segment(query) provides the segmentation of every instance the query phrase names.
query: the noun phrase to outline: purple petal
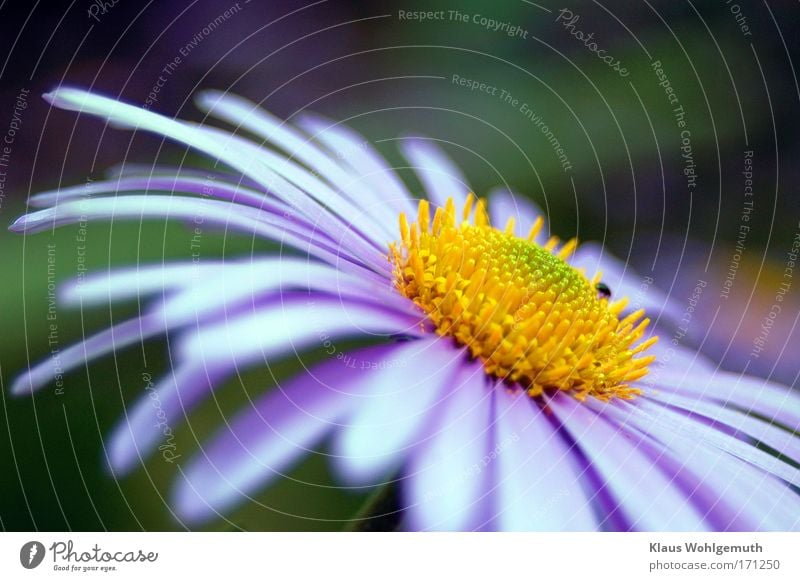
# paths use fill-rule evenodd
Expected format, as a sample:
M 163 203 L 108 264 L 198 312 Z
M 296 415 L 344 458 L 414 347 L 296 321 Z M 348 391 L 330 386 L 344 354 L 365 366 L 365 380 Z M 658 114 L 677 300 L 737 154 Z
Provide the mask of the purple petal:
M 117 180 L 96 182 L 38 193 L 27 200 L 30 206 L 39 208 L 53 206 L 64 202 L 93 196 L 133 192 L 156 192 L 181 193 L 210 196 L 238 203 L 242 203 L 277 214 L 289 211 L 291 207 L 267 198 L 265 194 L 237 184 L 197 177 L 189 177 L 178 174 L 169 176 L 157 175 L 142 177 L 124 178 Z
M 260 166 L 262 171 L 270 172 L 270 183 L 269 190 L 285 200 L 287 204 L 300 210 L 311 219 L 319 223 L 319 227 L 327 232 L 340 231 L 347 235 L 356 232 L 376 247 L 383 248 L 390 242 L 398 237 L 397 228 L 393 220 L 378 221 L 375 217 L 364 213 L 363 206 L 357 204 L 341 194 L 314 174 L 282 155 L 256 145 L 236 135 L 214 128 L 204 128 L 203 131 L 214 137 L 227 148 L 252 157 Z M 354 183 L 350 179 L 342 181 L 352 188 Z
M 749 443 L 743 442 L 732 435 L 711 427 L 712 422 L 684 414 L 656 403 L 657 397 L 645 396 L 636 400 L 636 406 L 650 415 L 650 420 L 653 430 L 663 434 L 665 430 L 691 439 L 695 439 L 724 453 L 732 455 L 796 486 L 800 486 L 800 471 L 778 458 L 764 451 Z
M 604 414 L 595 413 L 590 407 L 563 393 L 559 393 L 549 400 L 549 405 L 563 425 L 570 433 L 604 481 L 605 486 L 614 497 L 625 520 L 632 529 L 650 531 L 678 530 L 689 531 L 707 530 L 707 525 L 702 514 L 686 502 L 686 498 L 659 466 L 657 457 L 651 457 L 635 443 L 625 427 L 610 421 Z
M 684 373 L 675 366 L 667 366 L 653 384 L 656 389 L 700 398 L 730 407 L 735 407 L 747 412 L 757 413 L 771 421 L 777 422 L 790 429 L 800 426 L 800 395 L 785 386 L 759 378 L 721 371 L 715 373 L 692 376 Z
M 25 215 L 16 220 L 10 229 L 16 232 L 34 233 L 85 220 L 108 220 L 131 219 L 140 220 L 148 218 L 196 220 L 200 215 L 206 225 L 236 230 L 288 244 L 332 264 L 342 263 L 349 259 L 357 264 L 367 264 L 377 272 L 390 273 L 390 266 L 384 257 L 374 249 L 363 255 L 354 253 L 345 248 L 337 248 L 335 242 L 284 217 L 272 215 L 249 207 L 222 201 L 176 196 L 140 195 L 130 195 L 110 198 L 94 198 L 83 201 L 73 201 Z
M 161 263 L 97 271 L 80 278 L 71 280 L 61 285 L 59 299 L 68 305 L 93 305 L 133 299 L 144 299 L 150 295 L 171 293 L 198 280 L 205 280 L 218 274 L 226 263 L 219 261 L 205 261 L 201 263 Z
M 347 358 L 331 360 L 302 374 L 258 399 L 251 408 L 238 415 L 183 471 L 184 478 L 177 482 L 172 502 L 180 517 L 196 524 L 228 510 L 280 476 L 319 443 L 348 409 L 360 402 L 349 394 L 349 384 L 360 379 L 360 375 L 351 373 L 346 364 Z M 391 356 L 392 347 L 361 350 L 348 357 L 367 360 L 380 360 Z
M 360 278 L 341 272 L 326 264 L 299 259 L 274 257 L 246 262 L 228 262 L 213 277 L 201 278 L 197 277 L 183 288 L 165 299 L 157 310 L 163 314 L 168 326 L 172 327 L 207 318 L 210 314 L 223 313 L 236 310 L 242 306 L 254 305 L 291 290 L 307 290 L 326 294 L 347 301 L 353 299 L 382 305 L 387 310 L 395 310 L 409 316 L 419 316 L 419 312 L 411 301 L 400 295 L 387 279 L 376 283 L 369 277 Z
M 663 392 L 656 396 L 649 396 L 650 400 L 660 405 L 672 406 L 692 416 L 698 416 L 701 422 L 716 428 L 723 432 L 748 442 L 755 441 L 770 447 L 782 455 L 800 464 L 800 437 L 793 433 L 732 407 L 730 408 L 722 404 L 692 397 L 686 397 L 672 393 Z
M 494 458 L 497 464 L 498 507 L 497 529 L 510 531 L 595 531 L 599 525 L 591 504 L 581 485 L 581 467 L 578 459 L 549 417 L 522 391 L 514 393 L 498 393 L 497 434 Z
M 315 305 L 309 305 L 309 298 L 287 297 L 285 301 L 272 305 L 263 312 L 246 314 L 187 331 L 178 341 L 177 370 L 160 382 L 149 397 L 158 399 L 162 420 L 174 427 L 181 417 L 202 401 L 229 375 L 251 365 L 308 349 L 316 344 L 327 349 L 328 344 L 335 350 L 335 341 L 342 337 L 395 332 L 397 319 L 381 313 L 379 309 L 362 305 L 346 305 L 334 300 L 320 298 Z M 148 456 L 160 439 L 150 428 L 149 400 L 142 399 L 127 420 L 117 427 L 112 437 L 112 467 L 121 473 L 132 468 L 137 458 Z
M 228 373 L 227 368 L 224 372 L 210 370 L 202 366 L 184 364 L 168 373 L 156 384 L 146 386 L 146 395 L 140 397 L 131 408 L 125 410 L 124 418 L 118 423 L 108 439 L 107 450 L 110 467 L 117 476 L 123 476 L 139 466 L 158 446 L 162 441 L 169 441 L 177 429 L 185 414 L 199 401 L 209 396 Z
M 427 197 L 435 206 L 444 207 L 448 198 L 453 197 L 457 210 L 462 208 L 471 189 L 461 171 L 447 155 L 430 140 L 419 138 L 410 138 L 401 141 L 401 149 L 404 155 L 409 161 L 418 177 L 422 183 Z
M 419 318 L 402 314 L 379 306 L 306 293 L 286 293 L 270 305 L 259 305 L 256 310 L 246 310 L 235 317 L 198 328 L 181 341 L 178 355 L 183 360 L 204 360 L 208 362 L 227 362 L 231 364 L 248 364 L 263 360 L 265 353 L 270 353 L 277 349 L 284 353 L 297 349 L 303 349 L 313 344 L 324 345 L 326 339 L 343 336 L 360 337 L 366 336 L 383 337 L 390 335 L 419 335 Z
M 440 338 L 413 342 L 399 346 L 389 354 L 390 360 L 354 362 L 354 374 L 363 375 L 361 383 L 364 399 L 354 410 L 340 430 L 335 448 L 338 455 L 337 464 L 345 480 L 355 485 L 376 484 L 401 465 L 405 458 L 427 435 L 423 429 L 439 407 L 448 403 L 449 391 L 443 395 L 443 390 L 451 384 L 467 357 L 463 350 L 455 348 L 450 340 Z M 366 372 L 357 370 L 366 364 L 368 369 L 375 365 L 376 369 Z
M 643 397 L 631 402 L 619 402 L 611 404 L 589 404 L 601 406 L 604 414 L 614 418 L 618 424 L 628 426 L 649 440 L 641 445 L 649 446 L 652 454 L 658 454 L 659 464 L 674 475 L 674 483 L 683 489 L 688 501 L 695 505 L 713 529 L 721 531 L 797 530 L 800 524 L 800 497 L 787 486 L 769 474 L 713 446 L 700 434 L 679 429 L 669 421 L 663 422 L 658 407 L 649 411 L 642 406 Z
M 416 210 L 416 204 L 405 186 L 385 160 L 368 142 L 364 137 L 343 124 L 336 123 L 315 115 L 304 113 L 298 123 L 317 139 L 327 146 L 330 152 L 337 156 L 342 164 L 348 168 L 356 180 L 363 183 L 366 190 L 372 194 L 360 200 L 370 212 L 380 213 L 384 203 L 392 224 L 403 211 L 408 215 L 413 215 Z
M 129 320 L 98 333 L 57 353 L 40 362 L 16 378 L 11 386 L 11 392 L 15 395 L 37 390 L 52 382 L 58 376 L 73 370 L 89 361 L 137 343 L 163 332 L 163 326 L 158 319 L 150 315 L 146 315 Z
M 408 482 L 404 484 L 410 527 L 414 530 L 476 530 L 490 521 L 492 514 L 490 491 L 493 478 L 493 466 L 484 463 L 492 448 L 492 435 L 494 390 L 489 386 L 481 364 L 473 362 L 465 365 L 458 380 L 453 382 L 449 400 L 440 404 L 441 414 L 431 438 L 414 456 L 407 474 Z
M 516 194 L 505 188 L 498 188 L 489 193 L 489 210 L 492 223 L 496 228 L 503 229 L 509 218 L 513 217 L 515 221 L 515 227 L 514 234 L 519 237 L 526 237 L 537 218 L 541 217 L 546 220 L 541 230 L 534 240 L 537 244 L 541 245 L 547 242 L 549 229 L 544 212 L 535 204 L 524 196 Z
M 211 128 L 200 127 L 179 121 L 109 98 L 70 88 L 60 88 L 44 97 L 54 105 L 64 109 L 93 114 L 106 118 L 110 124 L 132 129 L 150 131 L 178 141 L 205 153 L 240 171 L 283 199 L 292 207 L 327 231 L 335 233 L 337 241 L 345 241 L 349 244 L 358 245 L 353 231 L 308 195 L 326 198 L 326 194 L 315 191 L 302 192 L 274 170 L 264 163 L 267 158 L 275 159 L 262 148 L 235 135 Z M 309 172 L 300 172 L 299 167 L 292 175 L 311 179 Z M 326 204 L 335 204 L 340 199 L 336 196 L 327 196 Z M 291 164 L 282 158 L 279 165 L 288 171 Z M 269 236 L 279 241 L 281 237 Z
M 284 150 L 293 159 L 297 159 L 308 165 L 314 172 L 327 179 L 330 184 L 338 188 L 344 183 L 352 182 L 347 172 L 337 163 L 313 145 L 308 138 L 284 122 L 277 119 L 254 103 L 237 96 L 215 91 L 205 91 L 197 95 L 196 103 L 199 108 L 214 117 L 227 121 L 238 128 L 243 127 L 262 138 L 265 142 Z M 342 216 L 359 216 L 363 210 L 363 195 L 369 195 L 362 184 L 350 183 L 350 189 L 336 192 L 329 189 L 318 199 L 327 205 L 340 204 L 335 210 Z M 282 171 L 292 166 L 300 168 L 284 158 L 262 150 L 269 165 L 289 179 L 289 175 Z M 386 240 L 392 240 L 396 235 L 396 225 L 394 220 L 388 221 L 375 214 L 365 217 L 364 222 L 373 222 L 382 227 L 382 231 L 391 237 Z M 308 190 L 314 197 L 323 184 L 317 180 L 314 187 Z M 352 196 L 349 191 L 357 191 L 360 195 Z M 311 173 L 305 171 L 307 179 L 313 177 Z M 294 172 L 295 177 L 299 177 L 298 173 Z
M 676 326 L 680 324 L 680 320 L 683 315 L 683 308 L 677 302 L 670 298 L 654 285 L 652 277 L 644 277 L 635 272 L 629 265 L 615 258 L 599 244 L 594 242 L 589 242 L 580 245 L 570 260 L 571 265 L 576 268 L 583 268 L 590 278 L 598 271 L 602 271 L 602 278 L 612 291 L 614 298 L 628 297 L 630 301 L 627 310 L 637 310 L 642 307 L 647 311 L 647 315 L 658 323 L 662 320 Z

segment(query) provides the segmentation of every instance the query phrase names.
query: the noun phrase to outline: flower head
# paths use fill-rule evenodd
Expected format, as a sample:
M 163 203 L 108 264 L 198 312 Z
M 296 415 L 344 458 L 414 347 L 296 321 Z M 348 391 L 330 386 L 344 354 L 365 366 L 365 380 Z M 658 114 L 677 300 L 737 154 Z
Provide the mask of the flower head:
M 293 254 L 236 261 L 207 261 L 153 265 L 93 275 L 64 287 L 61 299 L 84 306 L 139 297 L 148 307 L 142 313 L 59 353 L 61 373 L 117 349 L 162 334 L 171 335 L 173 366 L 131 410 L 109 438 L 109 464 L 116 474 L 126 474 L 155 451 L 164 433 L 153 429 L 153 394 L 165 421 L 173 425 L 238 370 L 322 345 L 329 357 L 255 400 L 183 466 L 171 501 L 178 516 L 197 524 L 233 508 L 330 437 L 332 462 L 344 484 L 370 487 L 395 479 L 401 484 L 404 526 L 411 529 L 590 530 L 791 530 L 800 528 L 800 438 L 800 397 L 782 386 L 725 372 L 681 343 L 673 329 L 682 309 L 653 288 L 629 308 L 625 295 L 637 296 L 638 277 L 598 247 L 541 235 L 547 226 L 532 205 L 502 189 L 477 199 L 454 164 L 429 139 L 405 139 L 402 148 L 426 190 L 426 199 L 416 200 L 383 158 L 350 129 L 307 115 L 294 128 L 243 99 L 219 93 L 201 93 L 197 103 L 207 113 L 256 135 L 260 141 L 168 118 L 107 98 L 65 87 L 46 96 L 55 106 L 100 116 L 115 126 L 151 131 L 197 149 L 236 173 L 215 175 L 212 188 L 191 172 L 134 171 L 104 182 L 39 194 L 30 202 L 41 209 L 20 218 L 11 229 L 29 233 L 81 220 L 203 217 L 205 224 L 274 240 L 294 250 Z M 48 359 L 21 375 L 11 388 L 17 394 L 39 389 L 53 379 L 54 363 Z M 363 337 L 373 344 L 342 351 L 339 340 Z

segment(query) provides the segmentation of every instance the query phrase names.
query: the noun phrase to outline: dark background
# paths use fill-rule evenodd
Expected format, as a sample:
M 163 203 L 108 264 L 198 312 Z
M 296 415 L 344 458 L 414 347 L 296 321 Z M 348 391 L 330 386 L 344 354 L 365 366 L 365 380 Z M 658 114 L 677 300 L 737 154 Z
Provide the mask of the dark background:
M 199 88 L 219 88 L 246 96 L 286 119 L 307 108 L 351 123 L 395 164 L 404 165 L 393 140 L 415 132 L 442 140 L 480 195 L 504 183 L 544 207 L 556 233 L 599 242 L 685 305 L 698 279 L 708 283 L 689 329 L 692 342 L 728 369 L 743 370 L 792 385 L 797 381 L 799 280 L 790 290 L 760 358 L 749 353 L 774 300 L 800 220 L 797 59 L 800 12 L 797 2 L 709 1 L 523 2 L 259 2 L 239 2 L 238 10 L 192 48 L 158 95 L 153 111 L 200 121 L 191 96 Z M 166 368 L 165 342 L 149 342 L 146 353 L 125 351 L 66 376 L 63 396 L 48 387 L 31 398 L 10 398 L 7 385 L 21 369 L 47 355 L 47 247 L 55 244 L 57 281 L 77 275 L 76 228 L 24 237 L 0 230 L 0 385 L 0 527 L 5 530 L 181 529 L 165 503 L 176 468 L 157 459 L 123 480 L 112 479 L 105 464 L 102 440 L 126 406 L 139 396 L 143 356 L 154 376 Z M 0 1 L 0 139 L 7 132 L 20 90 L 30 91 L 14 141 L 0 211 L 0 222 L 8 225 L 23 212 L 30 193 L 99 178 L 105 169 L 122 161 L 167 164 L 183 159 L 188 151 L 155 137 L 112 130 L 98 120 L 52 109 L 39 96 L 60 83 L 84 87 L 142 105 L 162 71 L 203 28 L 237 3 L 226 1 L 107 3 L 105 11 L 87 0 L 72 3 Z M 336 489 L 323 460 L 316 456 L 287 479 L 210 529 L 342 529 L 364 501 L 363 495 Z M 91 223 L 87 243 L 90 268 L 187 258 L 189 233 L 181 224 Z M 261 369 L 222 388 L 218 399 L 191 416 L 191 429 L 178 430 L 178 444 L 188 455 L 248 397 L 271 387 L 275 380 Z M 453 74 L 502 88 L 541 115 L 567 152 L 573 169 L 565 173 L 542 133 L 513 106 L 497 97 L 452 83 Z M 59 342 L 62 347 L 137 309 L 133 304 L 82 312 L 58 309 Z M 686 113 L 697 176 L 696 189 L 687 190 L 679 131 L 652 62 L 660 60 Z M 729 299 L 719 298 L 742 222 L 745 151 L 753 151 L 754 211 Z M 561 7 L 581 16 L 577 24 L 631 72 L 623 79 L 555 21 Z M 206 238 L 205 253 L 232 256 L 267 250 L 268 246 L 222 234 Z M 399 10 L 459 10 L 469 21 L 412 21 L 399 18 Z M 476 14 L 521 27 L 528 38 L 511 37 L 471 21 Z M 291 361 L 272 369 L 276 377 L 292 372 Z M 742 32 L 734 11 L 747 21 L 749 36 Z M 208 163 L 188 152 L 193 164 Z

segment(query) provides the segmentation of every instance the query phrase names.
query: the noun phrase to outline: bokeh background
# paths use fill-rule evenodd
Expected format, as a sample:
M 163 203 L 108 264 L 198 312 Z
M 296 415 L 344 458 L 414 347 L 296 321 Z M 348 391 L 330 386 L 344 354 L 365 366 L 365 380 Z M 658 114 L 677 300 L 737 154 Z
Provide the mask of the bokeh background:
M 285 119 L 307 108 L 353 125 L 396 166 L 408 165 L 396 152 L 396 138 L 416 133 L 435 137 L 464 169 L 478 194 L 502 184 L 535 201 L 546 213 L 556 234 L 598 241 L 680 304 L 687 304 L 699 280 L 705 283 L 685 339 L 725 367 L 796 385 L 798 370 L 800 282 L 785 276 L 793 241 L 800 231 L 800 143 L 798 139 L 800 7 L 796 1 L 543 1 L 457 2 L 323 0 L 315 3 L 253 0 L 20 2 L 0 1 L 0 139 L 9 139 L 0 192 L 0 223 L 7 226 L 23 212 L 30 193 L 97 179 L 118 163 L 209 165 L 207 159 L 155 137 L 115 130 L 94 119 L 52 109 L 39 96 L 61 83 L 85 87 L 140 104 L 168 115 L 202 121 L 191 99 L 200 88 L 225 89 L 251 98 Z M 190 257 L 190 231 L 184 225 L 155 221 L 142 223 L 89 224 L 84 245 L 75 226 L 26 237 L 0 230 L 0 527 L 4 530 L 181 530 L 168 508 L 170 486 L 179 468 L 156 457 L 132 475 L 118 480 L 107 469 L 102 442 L 124 409 L 143 392 L 142 370 L 156 376 L 168 368 L 167 340 L 121 352 L 64 377 L 63 393 L 53 386 L 30 397 L 10 398 L 7 385 L 26 366 L 138 309 L 137 304 L 75 312 L 48 301 L 52 285 L 76 276 L 83 246 L 89 270 Z M 207 525 L 212 530 L 341 530 L 369 498 L 366 492 L 337 488 L 320 454 L 304 462 L 296 472 L 223 520 Z M 187 458 L 238 408 L 294 370 L 296 361 L 281 361 L 236 378 L 177 430 L 177 447 Z M 243 256 L 270 251 L 269 246 L 246 237 L 209 233 L 203 239 L 203 256 Z M 623 67 L 627 76 L 605 63 L 574 33 L 580 30 Z M 782 311 L 770 324 L 764 350 L 755 357 L 752 346 L 776 303 Z M 555 154 L 552 140 L 525 114 L 528 109 L 542 119 L 565 152 L 569 168 Z M 181 57 L 153 101 L 151 93 L 165 65 Z M 658 68 L 663 70 L 679 103 L 670 104 Z M 437 11 L 437 19 L 408 17 L 413 11 Z M 462 85 L 459 78 L 485 84 L 485 91 Z M 421 189 L 408 170 L 399 170 L 415 190 Z M 681 105 L 685 127 L 679 127 L 674 108 Z

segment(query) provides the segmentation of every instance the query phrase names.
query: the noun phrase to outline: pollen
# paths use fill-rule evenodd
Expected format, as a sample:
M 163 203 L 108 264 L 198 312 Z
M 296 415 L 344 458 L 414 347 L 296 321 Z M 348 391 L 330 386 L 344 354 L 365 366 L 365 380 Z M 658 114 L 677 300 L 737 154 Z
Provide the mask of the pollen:
M 484 200 L 478 200 L 470 193 L 462 213 L 458 213 L 452 198 L 432 215 L 428 201 L 420 200 L 416 221 L 410 223 L 405 214 L 400 215 L 400 240 L 389 247 L 396 289 L 424 311 L 439 335 L 451 337 L 482 362 L 486 372 L 512 387 L 521 387 L 533 398 L 547 391 L 563 390 L 583 402 L 589 395 L 605 402 L 613 398 L 633 399 L 642 391 L 630 384 L 646 375 L 654 357 L 642 354 L 657 341 L 657 337 L 642 340 L 649 323 L 641 310 L 622 316 L 628 299 L 613 300 L 597 291 L 600 272 L 591 279 L 567 262 L 578 245 L 575 239 L 563 243 L 553 236 L 542 247 L 534 242 L 544 222 L 538 217 L 526 238 L 515 236 L 513 217 L 501 231 L 491 225 Z

